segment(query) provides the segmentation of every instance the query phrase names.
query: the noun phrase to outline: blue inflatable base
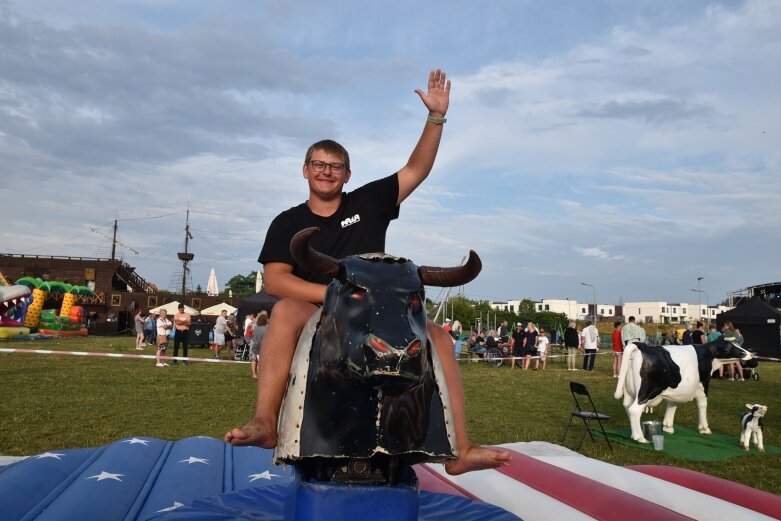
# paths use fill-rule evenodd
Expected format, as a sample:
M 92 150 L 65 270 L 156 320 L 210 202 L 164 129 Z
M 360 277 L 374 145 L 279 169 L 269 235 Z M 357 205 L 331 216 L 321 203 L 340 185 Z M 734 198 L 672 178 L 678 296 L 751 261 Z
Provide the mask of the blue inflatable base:
M 147 437 L 132 437 L 98 448 L 52 450 L 0 468 L 0 516 L 4 520 L 150 520 L 274 520 L 293 519 L 295 502 L 300 490 L 299 481 L 292 468 L 272 465 L 272 451 L 253 447 L 233 447 L 213 438 L 197 437 L 168 441 Z M 420 491 L 417 520 L 459 521 L 464 520 L 518 520 L 515 516 L 498 507 L 458 496 Z M 350 518 L 349 508 L 321 519 L 366 520 L 365 512 Z M 355 497 L 364 507 L 370 503 L 363 491 Z M 372 520 L 399 519 L 398 516 L 384 517 L 371 516 Z M 307 519 L 302 511 L 295 518 L 299 521 Z

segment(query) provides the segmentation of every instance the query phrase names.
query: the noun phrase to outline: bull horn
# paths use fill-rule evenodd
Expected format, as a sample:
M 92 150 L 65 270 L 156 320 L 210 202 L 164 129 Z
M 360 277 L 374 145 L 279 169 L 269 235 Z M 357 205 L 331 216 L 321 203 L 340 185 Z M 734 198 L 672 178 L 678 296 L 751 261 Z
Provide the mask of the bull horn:
M 421 266 L 419 269 L 421 281 L 424 285 L 442 287 L 453 287 L 463 285 L 475 279 L 482 269 L 482 264 L 478 255 L 470 249 L 468 261 L 463 266 L 444 268 L 438 267 Z
M 311 227 L 300 231 L 293 236 L 290 243 L 290 252 L 295 261 L 302 267 L 311 272 L 320 275 L 330 277 L 335 277 L 339 271 L 339 261 L 331 257 L 313 249 L 310 244 L 311 238 L 319 231 L 319 227 Z

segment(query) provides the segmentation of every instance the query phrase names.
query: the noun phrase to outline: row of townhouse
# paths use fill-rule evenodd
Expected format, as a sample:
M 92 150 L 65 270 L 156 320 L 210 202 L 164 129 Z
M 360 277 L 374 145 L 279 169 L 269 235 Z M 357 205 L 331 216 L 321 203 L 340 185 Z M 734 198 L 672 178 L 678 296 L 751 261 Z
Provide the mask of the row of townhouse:
M 569 320 L 584 320 L 596 315 L 599 320 L 610 320 L 616 317 L 625 317 L 634 316 L 638 322 L 649 323 L 669 323 L 673 324 L 698 321 L 715 321 L 717 315 L 732 308 L 725 306 L 712 306 L 682 303 L 671 303 L 659 301 L 633 302 L 628 302 L 622 305 L 597 304 L 594 311 L 594 304 L 580 302 L 568 299 L 542 299 L 542 302 L 535 302 L 535 311 L 547 311 L 564 314 Z M 521 300 L 489 302 L 492 308 L 499 311 L 518 313 L 521 308 Z

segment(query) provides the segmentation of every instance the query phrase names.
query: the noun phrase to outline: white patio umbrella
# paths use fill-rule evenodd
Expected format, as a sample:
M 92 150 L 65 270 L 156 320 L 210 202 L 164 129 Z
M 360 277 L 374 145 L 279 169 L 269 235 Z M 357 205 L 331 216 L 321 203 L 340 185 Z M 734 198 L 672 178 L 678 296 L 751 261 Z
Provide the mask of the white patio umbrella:
M 157 314 L 161 311 L 159 310 L 165 309 L 170 316 L 178 312 L 179 301 L 173 301 L 163 305 L 150 309 L 148 313 Z M 199 315 L 199 311 L 189 306 L 185 305 L 185 312 L 193 316 Z
M 259 269 L 258 271 L 257 269 L 256 274 L 255 293 L 257 293 L 261 291 L 263 282 L 263 277 Z
M 209 296 L 217 296 L 219 293 L 219 288 L 216 275 L 214 268 L 213 267 L 210 271 L 209 277 L 206 288 L 206 294 Z
M 220 303 L 201 310 L 201 315 L 206 316 L 219 316 L 223 309 L 227 310 L 228 314 L 237 312 L 237 308 L 229 304 L 225 303 Z

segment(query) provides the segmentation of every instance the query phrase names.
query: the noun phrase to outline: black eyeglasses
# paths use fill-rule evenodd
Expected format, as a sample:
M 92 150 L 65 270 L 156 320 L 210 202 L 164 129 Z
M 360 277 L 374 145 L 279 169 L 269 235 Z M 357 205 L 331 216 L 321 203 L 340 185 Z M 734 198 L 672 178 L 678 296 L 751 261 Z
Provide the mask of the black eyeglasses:
M 310 160 L 307 164 L 311 167 L 313 171 L 317 173 L 321 173 L 325 171 L 327 166 L 332 174 L 339 174 L 343 173 L 346 169 L 346 165 L 343 163 L 327 163 L 322 161 L 316 160 Z

